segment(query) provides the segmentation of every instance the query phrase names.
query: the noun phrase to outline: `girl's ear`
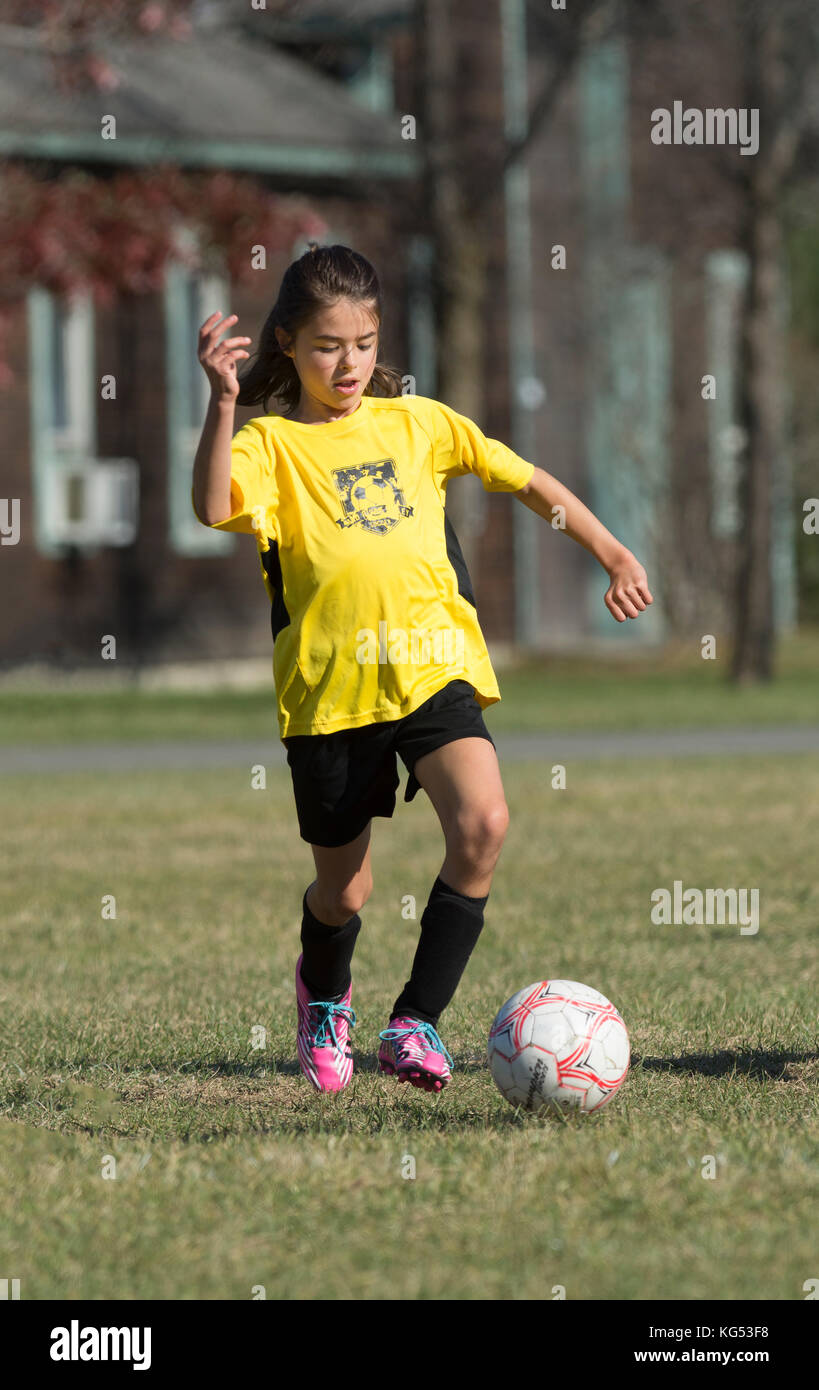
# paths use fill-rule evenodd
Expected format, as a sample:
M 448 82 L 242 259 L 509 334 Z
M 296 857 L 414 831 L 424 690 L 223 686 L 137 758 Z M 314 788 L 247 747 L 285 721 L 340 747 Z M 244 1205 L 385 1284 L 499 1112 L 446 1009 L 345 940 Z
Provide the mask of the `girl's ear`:
M 281 350 L 287 355 L 291 355 L 292 351 L 292 338 L 278 324 L 274 329 L 275 336 Z

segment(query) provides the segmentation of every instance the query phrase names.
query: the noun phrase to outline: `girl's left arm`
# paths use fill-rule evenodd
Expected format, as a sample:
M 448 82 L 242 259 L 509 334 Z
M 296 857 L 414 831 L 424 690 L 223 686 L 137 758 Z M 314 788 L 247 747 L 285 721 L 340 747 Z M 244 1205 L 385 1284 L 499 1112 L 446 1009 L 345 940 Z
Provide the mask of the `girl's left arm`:
M 555 530 L 564 530 L 570 537 L 592 553 L 609 575 L 610 585 L 604 600 L 609 610 L 619 623 L 635 617 L 654 601 L 649 590 L 645 571 L 634 555 L 613 536 L 584 504 L 560 482 L 536 466 L 530 482 L 514 495 L 532 510 L 549 521 Z

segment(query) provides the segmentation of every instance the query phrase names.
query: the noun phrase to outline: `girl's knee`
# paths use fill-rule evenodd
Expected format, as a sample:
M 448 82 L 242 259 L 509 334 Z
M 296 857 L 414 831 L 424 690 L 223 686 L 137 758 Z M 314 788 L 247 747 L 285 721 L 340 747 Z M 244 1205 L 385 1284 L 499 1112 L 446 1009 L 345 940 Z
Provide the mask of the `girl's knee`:
M 459 820 L 454 837 L 453 848 L 467 859 L 477 861 L 498 855 L 505 839 L 509 823 L 509 813 L 505 800 L 501 799 L 482 806 L 473 808 Z
M 342 925 L 348 921 L 362 909 L 371 895 L 373 884 L 371 875 L 360 875 L 349 883 L 340 887 L 326 887 L 318 883 L 316 889 L 316 899 L 321 910 L 314 914 L 329 925 Z
M 502 799 L 492 805 L 488 812 L 486 823 L 487 835 L 501 847 L 505 838 L 509 825 L 510 819 L 508 807 L 506 801 Z
M 373 885 L 371 877 L 367 880 L 357 881 L 346 889 L 341 895 L 339 901 L 341 910 L 347 914 L 345 920 L 361 911 L 371 895 Z

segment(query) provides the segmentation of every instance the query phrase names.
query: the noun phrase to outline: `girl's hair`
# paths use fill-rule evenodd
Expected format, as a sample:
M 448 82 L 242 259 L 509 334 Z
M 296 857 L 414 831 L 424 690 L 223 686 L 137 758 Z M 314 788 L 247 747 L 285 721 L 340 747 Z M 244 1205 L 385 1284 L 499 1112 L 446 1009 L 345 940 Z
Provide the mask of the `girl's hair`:
M 289 266 L 283 278 L 277 300 L 264 323 L 254 361 L 249 361 L 239 380 L 238 405 L 249 406 L 262 402 L 267 413 L 270 396 L 276 397 L 290 409 L 296 408 L 300 397 L 301 385 L 294 361 L 281 350 L 274 330 L 279 327 L 292 337 L 318 311 L 345 297 L 365 305 L 372 310 L 380 327 L 382 316 L 380 287 L 374 267 L 362 255 L 341 244 L 322 248 L 312 241 L 309 250 Z M 394 396 L 402 394 L 402 376 L 390 366 L 376 365 L 363 394 Z

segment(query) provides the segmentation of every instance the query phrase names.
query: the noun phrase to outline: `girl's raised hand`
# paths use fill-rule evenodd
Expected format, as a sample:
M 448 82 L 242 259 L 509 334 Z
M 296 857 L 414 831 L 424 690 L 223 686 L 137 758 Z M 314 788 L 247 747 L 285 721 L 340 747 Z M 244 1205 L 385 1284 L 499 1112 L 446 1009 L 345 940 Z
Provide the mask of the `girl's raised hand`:
M 236 346 L 244 342 L 251 342 L 250 337 L 236 337 L 218 341 L 218 335 L 227 325 L 237 320 L 237 315 L 233 314 L 220 321 L 221 311 L 217 311 L 204 322 L 199 331 L 198 359 L 211 383 L 212 394 L 219 399 L 235 399 L 239 391 L 239 385 L 236 368 L 236 358 L 250 356 L 247 351 Z

